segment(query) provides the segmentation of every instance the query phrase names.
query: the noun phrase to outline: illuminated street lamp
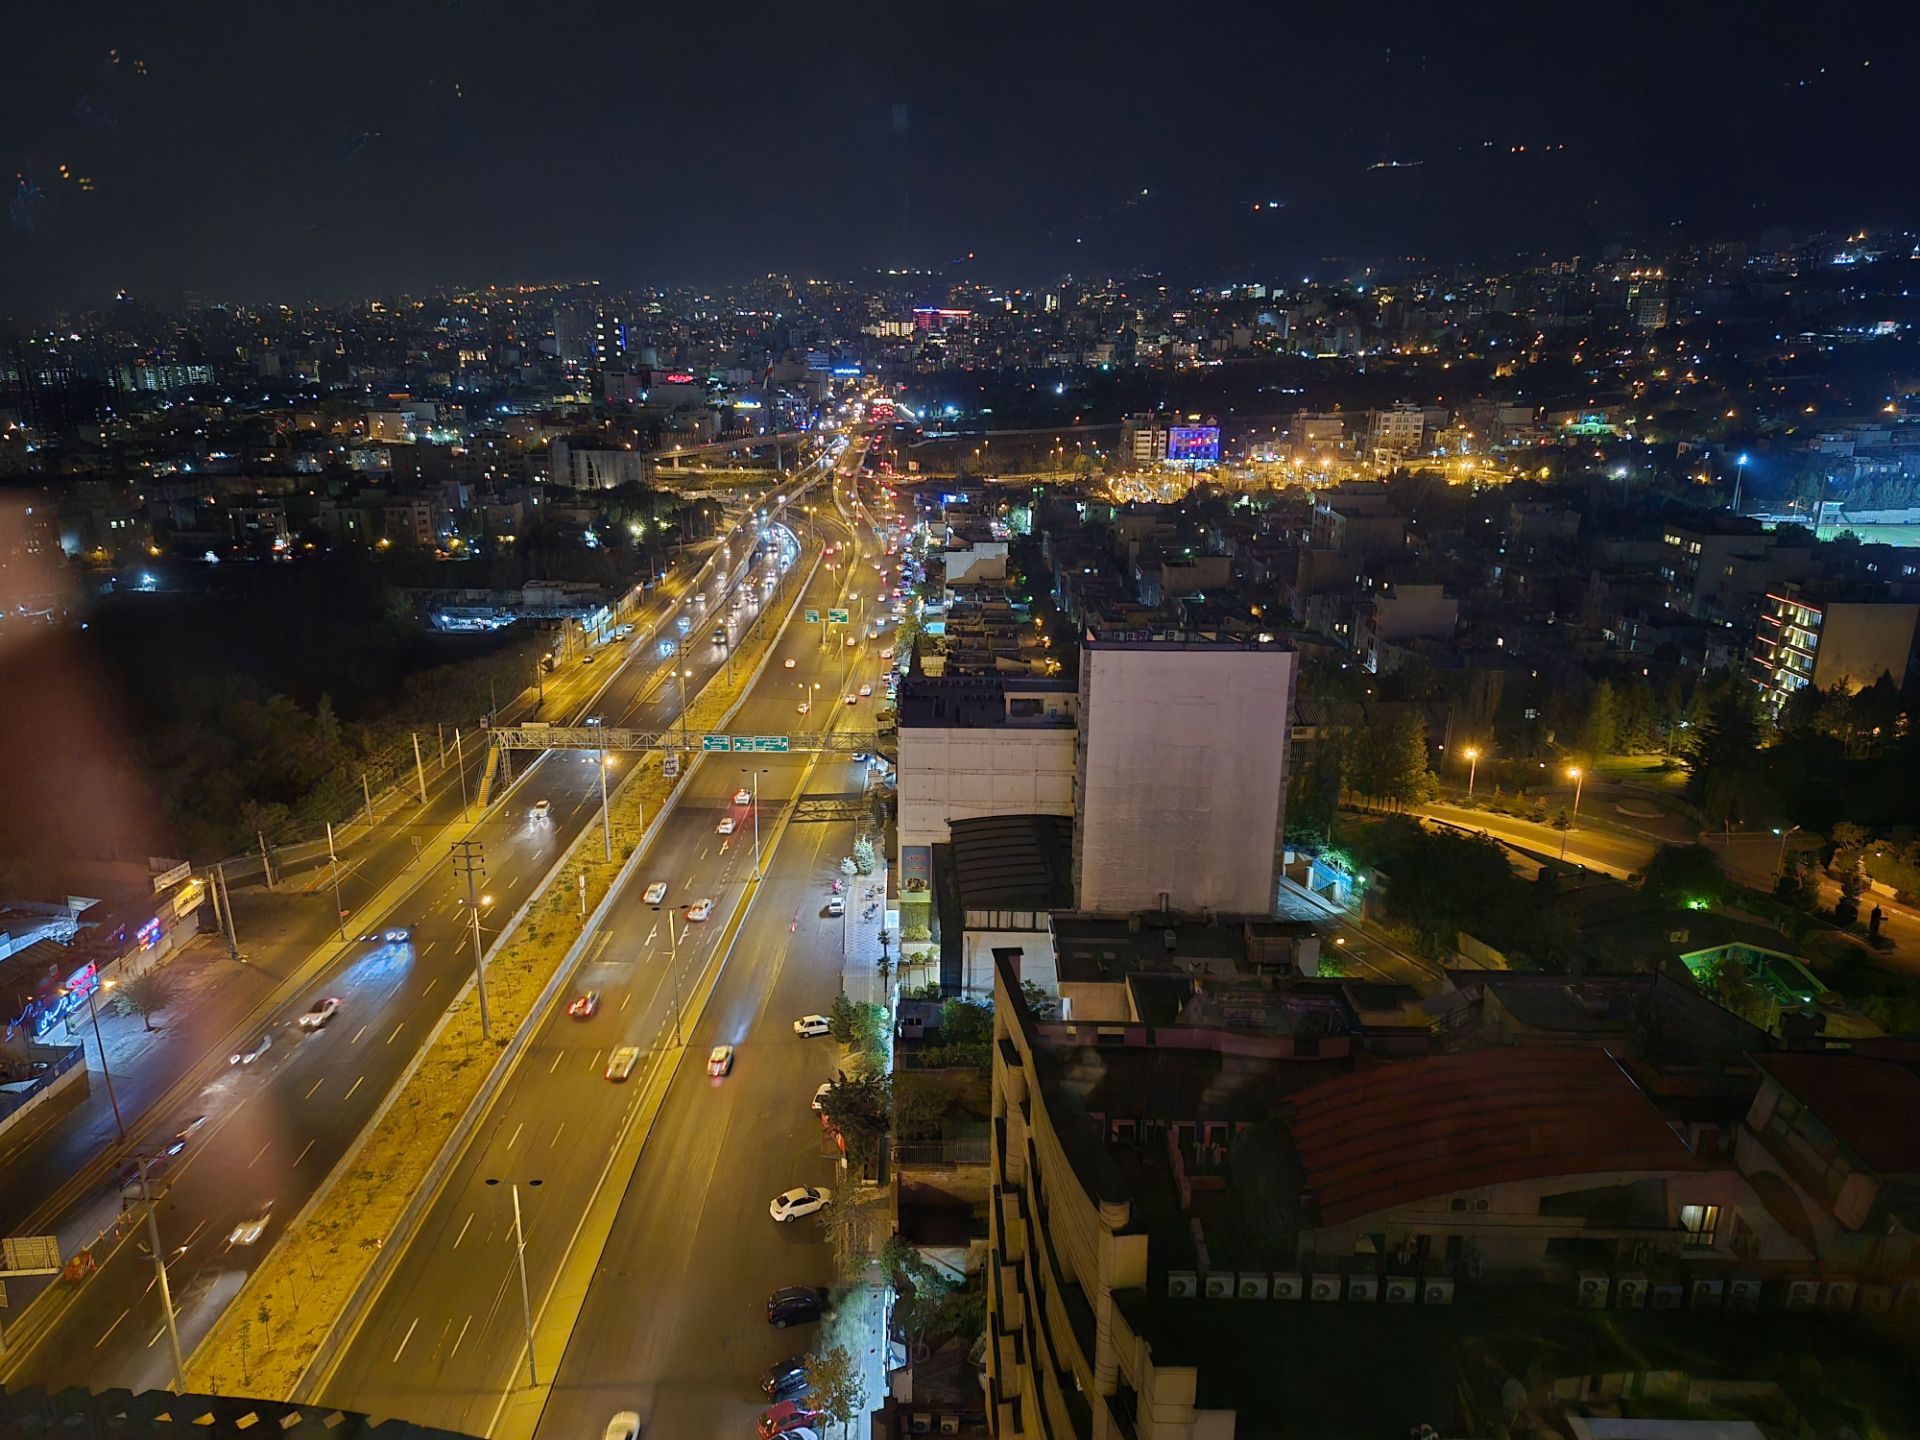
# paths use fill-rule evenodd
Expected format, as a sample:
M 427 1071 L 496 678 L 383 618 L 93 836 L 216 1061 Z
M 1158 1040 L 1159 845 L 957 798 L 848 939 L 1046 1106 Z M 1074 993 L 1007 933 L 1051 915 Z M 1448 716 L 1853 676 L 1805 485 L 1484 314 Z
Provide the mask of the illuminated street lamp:
M 1575 782 L 1576 790 L 1573 806 L 1567 829 L 1563 833 L 1560 858 L 1565 859 L 1568 839 L 1571 831 L 1577 824 L 1578 813 L 1583 786 L 1584 772 L 1580 767 L 1570 767 L 1567 774 Z
M 102 1074 L 105 1081 L 120 1141 L 124 1144 L 127 1138 L 122 1116 L 109 1066 L 107 1054 L 98 1020 L 95 996 L 97 991 L 112 988 L 116 982 L 110 979 L 98 979 L 85 992 L 88 1011 L 100 1053 Z
M 1472 798 L 1474 792 L 1475 778 L 1477 771 L 1478 748 L 1467 747 L 1464 752 L 1470 766 L 1468 798 Z

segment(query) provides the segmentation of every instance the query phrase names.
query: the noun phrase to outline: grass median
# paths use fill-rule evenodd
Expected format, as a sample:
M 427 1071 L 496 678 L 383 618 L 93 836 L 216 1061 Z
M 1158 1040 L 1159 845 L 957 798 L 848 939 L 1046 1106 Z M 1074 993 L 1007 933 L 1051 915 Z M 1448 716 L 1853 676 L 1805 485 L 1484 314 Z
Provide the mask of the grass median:
M 623 778 L 610 800 L 614 858 L 608 862 L 598 824 L 585 826 L 549 885 L 532 899 L 513 934 L 499 937 L 486 962 L 487 992 L 494 1044 L 481 1038 L 477 998 L 470 988 L 454 1004 L 439 1035 L 417 1060 L 388 1105 L 329 1177 L 315 1201 L 256 1269 L 190 1358 L 188 1381 L 196 1392 L 287 1398 L 305 1374 L 485 1082 L 503 1043 L 529 1019 L 536 1001 L 582 933 L 581 877 L 585 877 L 586 912 L 598 906 L 659 809 L 684 779 L 664 778 L 657 760 L 646 757 Z M 751 677 L 779 634 L 779 626 L 763 622 L 741 638 L 731 684 L 722 669 L 688 703 L 688 729 L 713 729 L 746 692 Z

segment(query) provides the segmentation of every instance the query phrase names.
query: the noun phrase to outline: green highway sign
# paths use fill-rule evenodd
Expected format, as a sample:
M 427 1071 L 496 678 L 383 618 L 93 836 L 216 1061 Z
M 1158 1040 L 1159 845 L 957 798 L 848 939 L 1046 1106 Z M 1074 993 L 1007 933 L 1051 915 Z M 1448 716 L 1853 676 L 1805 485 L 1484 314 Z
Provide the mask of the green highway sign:
M 755 749 L 761 752 L 788 753 L 790 745 L 790 737 L 783 735 L 779 736 L 760 736 L 755 739 Z
M 840 624 L 846 624 L 850 622 L 850 610 L 844 609 L 829 609 L 828 614 L 831 623 Z
M 725 735 L 707 734 L 702 736 L 702 750 L 708 752 L 729 752 L 732 748 L 731 738 Z
M 804 621 L 808 624 L 817 624 L 820 620 L 820 614 L 819 609 L 809 608 L 804 611 Z

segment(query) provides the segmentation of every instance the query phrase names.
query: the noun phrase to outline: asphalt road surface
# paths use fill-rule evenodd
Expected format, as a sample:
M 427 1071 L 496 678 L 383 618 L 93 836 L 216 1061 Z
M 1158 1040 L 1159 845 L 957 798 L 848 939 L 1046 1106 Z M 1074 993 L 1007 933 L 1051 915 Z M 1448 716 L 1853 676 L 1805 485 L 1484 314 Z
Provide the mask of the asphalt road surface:
M 354 917 L 357 931 L 409 927 L 407 941 L 347 944 L 322 978 L 266 1027 L 274 1043 L 253 1063 L 220 1067 L 189 1100 L 155 1117 L 134 1145 L 149 1152 L 198 1115 L 207 1117 L 170 1173 L 158 1210 L 184 1349 L 191 1351 L 273 1241 L 356 1137 L 471 971 L 471 933 L 465 886 L 442 854 L 424 857 L 422 882 L 387 915 Z M 156 1288 L 142 1235 L 95 1257 L 100 1269 L 67 1297 L 56 1321 L 7 1357 L 4 1381 L 56 1389 L 78 1384 L 158 1388 L 172 1380 Z M 506 923 L 580 830 L 597 819 L 599 792 L 595 766 L 552 752 L 518 772 L 518 783 L 497 810 L 469 831 L 486 849 L 482 929 Z M 609 724 L 666 725 L 678 713 L 679 689 L 665 682 L 666 661 L 636 650 L 595 708 Z M 62 1222 L 62 1233 L 93 1233 L 121 1207 L 119 1185 L 111 1177 L 82 1195 Z M 298 1013 L 320 996 L 341 996 L 344 1005 L 328 1027 L 310 1034 L 298 1028 Z M 726 662 L 722 648 L 697 638 L 679 658 L 704 678 Z M 234 1227 L 265 1215 L 269 1222 L 254 1244 L 228 1243 Z M 528 809 L 542 797 L 551 802 L 551 819 L 535 822 Z
M 544 1429 L 556 1434 L 598 1434 L 613 1410 L 640 1408 L 654 1434 L 745 1433 L 758 1409 L 757 1373 L 775 1358 L 805 1348 L 810 1329 L 774 1331 L 765 1320 L 766 1294 L 785 1283 L 827 1284 L 831 1263 L 817 1220 L 775 1225 L 766 1203 L 791 1184 L 833 1182 L 810 1096 L 833 1069 L 833 1042 L 794 1037 L 791 1020 L 829 1005 L 838 988 L 841 923 L 823 915 L 837 861 L 852 845 L 851 823 L 800 819 L 788 824 L 716 982 L 717 947 L 752 875 L 752 816 L 732 798 L 747 781 L 732 757 L 702 765 L 630 889 L 616 901 L 573 989 L 600 991 L 600 1013 L 582 1021 L 556 1011 L 543 1028 L 322 1391 L 331 1403 L 480 1434 L 488 1431 L 513 1389 L 526 1380 L 524 1324 L 514 1261 L 509 1183 L 520 1182 L 532 1303 L 542 1313 L 573 1255 L 575 1233 L 598 1187 L 627 1178 L 609 1166 L 655 1061 L 674 1068 L 566 1351 Z M 849 707 L 824 698 L 840 684 L 845 648 L 822 649 L 817 634 L 797 625 L 783 639 L 735 728 L 765 733 L 871 724 L 873 698 Z M 758 756 L 762 839 L 770 839 L 800 786 L 818 797 L 858 793 L 864 767 L 837 757 Z M 665 912 L 644 903 L 646 882 L 668 883 L 667 907 L 714 897 L 714 917 L 688 928 L 677 947 L 681 998 L 712 982 L 710 1002 L 673 1046 L 676 994 Z M 644 1059 L 625 1086 L 604 1079 L 607 1052 L 621 1043 L 641 1047 Z M 709 1077 L 706 1056 L 720 1042 L 737 1047 L 732 1075 Z M 805 604 L 825 608 L 840 577 L 823 569 Z M 876 645 L 862 649 L 852 683 L 877 679 Z M 815 682 L 824 686 L 811 714 L 800 716 L 796 698 Z M 731 838 L 715 834 L 726 815 L 738 821 Z

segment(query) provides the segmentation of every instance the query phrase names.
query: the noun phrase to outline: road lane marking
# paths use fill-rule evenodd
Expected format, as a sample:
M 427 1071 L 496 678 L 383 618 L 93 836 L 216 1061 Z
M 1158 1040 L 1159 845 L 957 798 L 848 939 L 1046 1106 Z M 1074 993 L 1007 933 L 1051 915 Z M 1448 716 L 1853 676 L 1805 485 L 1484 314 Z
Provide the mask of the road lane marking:
M 449 1359 L 456 1355 L 471 1323 L 473 1314 L 469 1313 L 464 1322 L 449 1355 Z
M 590 1062 L 590 1067 L 594 1069 L 599 1068 L 602 1051 L 596 1050 Z
M 187 1247 L 206 1225 L 207 1221 L 204 1217 L 194 1228 L 182 1243 L 182 1249 Z
M 421 951 L 422 957 L 430 953 L 437 944 L 437 940 L 427 942 Z
M 356 1079 L 353 1085 L 347 1093 L 345 1099 L 350 1100 L 353 1095 L 364 1081 L 364 1075 Z
M 404 1027 L 404 1020 L 396 1025 L 396 1029 L 390 1034 L 385 1043 L 390 1045 L 399 1034 Z
M 416 1316 L 407 1331 L 394 1355 L 392 1363 L 397 1365 L 419 1322 L 418 1316 Z
M 462 1226 L 451 1248 L 457 1248 L 473 1221 L 474 1217 L 474 1213 L 470 1212 Z
M 316 1080 L 312 1087 L 304 1094 L 303 1099 L 310 1099 L 317 1090 L 321 1087 L 324 1082 L 325 1077 Z
M 95 1348 L 100 1348 L 117 1328 L 127 1317 L 130 1312 L 131 1307 L 127 1307 L 120 1315 L 107 1329 L 96 1343 Z
M 294 1163 L 296 1169 L 306 1156 L 313 1147 L 315 1140 L 311 1138 L 302 1150 Z
M 265 1142 L 260 1149 L 248 1163 L 247 1168 L 251 1169 L 266 1152 L 271 1145 L 272 1141 Z
M 422 993 L 423 1000 L 437 985 L 438 979 L 436 976 L 425 988 Z
M 149 1341 L 146 1348 L 152 1348 L 166 1332 L 164 1321 Z
M 549 1069 L 549 1075 L 553 1074 L 564 1057 L 564 1051 L 556 1050 L 553 1062 Z
M 659 925 L 656 923 L 647 935 L 643 944 L 650 947 L 657 938 L 659 931 Z
M 512 1150 L 524 1128 L 524 1120 L 517 1125 L 515 1130 L 509 1140 L 506 1149 Z
M 556 1145 L 561 1134 L 564 1130 L 566 1121 L 562 1120 L 557 1128 L 556 1128 L 550 1141 L 550 1148 L 554 1145 Z
M 360 1029 L 356 1031 L 355 1035 L 350 1043 L 358 1043 L 368 1027 L 364 1024 Z

